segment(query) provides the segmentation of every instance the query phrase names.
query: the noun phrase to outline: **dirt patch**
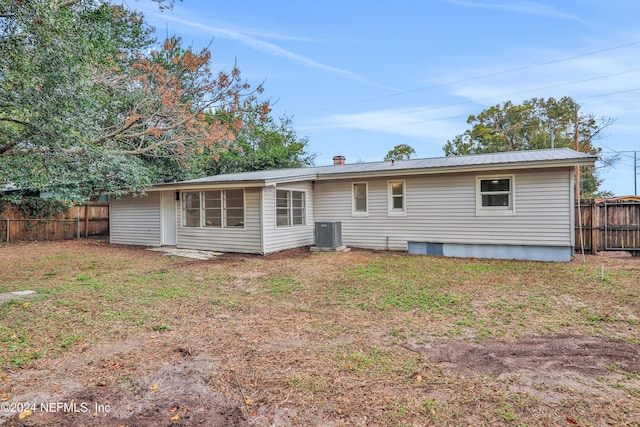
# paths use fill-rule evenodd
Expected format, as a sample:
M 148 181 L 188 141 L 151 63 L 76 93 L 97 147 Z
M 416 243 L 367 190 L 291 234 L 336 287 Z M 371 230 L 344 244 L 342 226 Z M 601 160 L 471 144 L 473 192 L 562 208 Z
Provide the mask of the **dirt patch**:
M 17 413 L 9 420 L 10 425 L 19 426 L 45 425 L 50 426 L 104 426 L 213 425 L 236 426 L 246 425 L 241 405 L 245 404 L 240 391 L 232 389 L 228 371 L 222 368 L 222 359 L 206 352 L 200 352 L 189 346 L 169 346 L 158 335 L 113 342 L 94 347 L 81 354 L 65 357 L 40 369 L 22 370 L 15 373 L 5 381 L 14 385 L 13 391 L 19 394 L 11 402 L 31 402 L 35 407 L 32 415 L 21 420 Z M 43 391 L 38 393 L 29 392 L 20 394 L 25 388 Z M 200 347 L 195 340 L 190 344 Z M 68 381 L 71 375 L 75 381 Z
M 69 355 L 39 369 L 22 370 L 12 373 L 4 382 L 13 384 L 13 402 L 31 402 L 47 405 L 63 402 L 69 406 L 63 410 L 43 411 L 41 407 L 24 420 L 16 415 L 2 420 L 13 426 L 197 426 L 257 426 L 336 425 L 335 421 L 326 419 L 316 401 L 301 413 L 301 406 L 287 404 L 286 399 L 255 402 L 250 396 L 277 395 L 277 391 L 259 387 L 275 379 L 265 378 L 255 371 L 249 376 L 243 370 L 243 364 L 251 365 L 254 357 L 229 359 L 234 353 L 222 354 L 195 336 L 171 339 L 152 334 L 93 347 L 79 354 Z M 518 393 L 535 398 L 540 408 L 564 407 L 578 395 L 590 400 L 625 400 L 624 390 L 612 388 L 611 384 L 624 382 L 627 387 L 640 387 L 640 378 L 629 379 L 629 373 L 640 372 L 639 346 L 627 342 L 603 338 L 574 336 L 556 337 L 539 336 L 510 341 L 488 339 L 478 343 L 449 339 L 437 339 L 427 344 L 401 343 L 401 347 L 421 355 L 429 364 L 445 371 L 443 378 L 454 379 L 461 385 L 482 381 L 487 385 L 505 393 Z M 266 342 L 251 351 L 276 361 L 289 354 L 292 369 L 299 368 L 301 354 L 310 363 L 308 350 L 313 344 L 301 339 L 295 342 Z M 443 402 L 464 391 L 452 384 L 427 383 L 422 386 L 426 397 L 432 396 Z M 354 385 L 329 375 L 323 383 L 335 383 L 337 397 Z M 395 393 L 393 384 L 381 384 L 376 393 Z M 367 424 L 366 417 L 357 425 Z M 27 390 L 42 390 L 38 394 Z M 402 389 L 395 389 L 400 397 Z
M 640 370 L 640 346 L 624 341 L 604 338 L 575 336 L 553 337 L 529 337 L 513 341 L 505 341 L 488 339 L 478 343 L 448 340 L 438 340 L 428 344 L 420 345 L 408 343 L 401 344 L 406 348 L 423 354 L 430 360 L 439 364 L 450 373 L 463 377 L 493 376 L 511 391 L 524 392 L 549 404 L 557 404 L 566 396 L 558 391 L 568 389 L 577 393 L 601 399 L 625 399 L 626 393 L 619 388 L 611 388 L 611 384 L 625 382 L 628 387 L 636 388 L 640 387 L 640 379 L 637 375 Z

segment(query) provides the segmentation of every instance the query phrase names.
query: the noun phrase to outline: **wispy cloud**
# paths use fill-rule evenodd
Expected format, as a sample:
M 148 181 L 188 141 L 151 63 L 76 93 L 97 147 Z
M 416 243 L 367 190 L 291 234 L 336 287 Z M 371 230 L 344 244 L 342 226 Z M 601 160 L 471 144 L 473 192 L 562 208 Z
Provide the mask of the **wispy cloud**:
M 459 107 L 453 107 L 432 109 L 428 107 L 406 108 L 376 110 L 349 114 L 336 114 L 327 116 L 319 120 L 316 130 L 323 131 L 330 135 L 360 131 L 374 132 L 416 138 L 442 145 L 443 141 L 460 132 L 464 127 L 467 113 Z M 307 132 L 313 128 L 306 128 Z
M 238 30 L 209 25 L 191 20 L 185 19 L 170 15 L 162 15 L 163 19 L 185 26 L 205 31 L 214 36 L 226 39 L 237 41 L 252 49 L 289 60 L 305 66 L 336 75 L 371 86 L 379 87 L 389 89 L 389 87 L 381 85 L 370 80 L 365 77 L 347 70 L 323 64 L 305 56 L 297 54 L 272 43 L 264 41 L 250 34 L 259 35 L 271 38 L 289 39 L 288 37 L 259 31 L 254 29 L 245 32 Z
M 448 3 L 466 7 L 471 7 L 490 10 L 499 10 L 508 11 L 516 13 L 550 18 L 570 20 L 585 23 L 585 21 L 574 15 L 559 11 L 553 6 L 527 1 L 516 2 L 512 1 L 497 3 L 474 2 L 462 0 L 448 0 Z
M 640 63 L 633 63 L 625 61 L 618 61 L 608 58 L 601 60 L 580 60 L 532 72 L 515 73 L 507 78 L 487 78 L 480 82 L 467 82 L 451 86 L 451 93 L 456 96 L 482 104 L 494 104 L 510 99 L 516 102 L 534 97 L 550 97 L 571 96 L 579 102 L 583 99 L 588 100 L 590 104 L 606 104 L 611 101 L 605 97 L 619 93 L 623 94 L 627 91 L 640 87 L 638 76 L 640 76 Z

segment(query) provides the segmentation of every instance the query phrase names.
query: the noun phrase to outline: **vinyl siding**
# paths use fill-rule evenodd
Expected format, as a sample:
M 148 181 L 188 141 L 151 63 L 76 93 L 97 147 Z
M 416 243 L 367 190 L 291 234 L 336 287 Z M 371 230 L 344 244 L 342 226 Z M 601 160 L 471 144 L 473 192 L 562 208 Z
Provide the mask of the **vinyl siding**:
M 110 242 L 113 244 L 123 244 L 153 246 L 161 246 L 160 218 L 161 214 L 160 196 L 160 192 L 151 192 L 146 196 L 141 197 L 125 196 L 119 199 L 112 198 L 110 204 Z
M 177 248 L 244 253 L 261 253 L 260 212 L 260 198 L 261 192 L 259 188 L 244 189 L 245 207 L 245 227 L 241 229 L 232 228 L 194 227 L 182 227 L 182 208 L 178 209 L 177 222 Z M 194 189 L 188 191 L 216 190 L 215 186 L 210 188 Z
M 270 253 L 301 246 L 313 245 L 314 241 L 314 187 L 313 182 L 303 182 L 287 184 L 280 184 L 263 188 L 264 253 Z M 276 216 L 275 199 L 276 189 L 287 190 L 302 191 L 306 191 L 306 221 L 304 226 L 276 227 Z
M 315 221 L 342 221 L 342 239 L 344 244 L 356 247 L 379 249 L 406 250 L 408 241 L 423 241 L 444 243 L 521 245 L 570 246 L 572 233 L 571 224 L 571 168 L 555 168 L 526 171 L 498 171 L 495 175 L 513 175 L 515 183 L 515 215 L 501 216 L 476 216 L 476 176 L 490 176 L 492 172 L 450 174 L 419 176 L 394 176 L 391 180 L 406 179 L 406 216 L 389 216 L 387 206 L 387 178 L 368 179 L 368 217 L 352 217 L 351 184 L 362 180 L 317 181 L 315 188 Z

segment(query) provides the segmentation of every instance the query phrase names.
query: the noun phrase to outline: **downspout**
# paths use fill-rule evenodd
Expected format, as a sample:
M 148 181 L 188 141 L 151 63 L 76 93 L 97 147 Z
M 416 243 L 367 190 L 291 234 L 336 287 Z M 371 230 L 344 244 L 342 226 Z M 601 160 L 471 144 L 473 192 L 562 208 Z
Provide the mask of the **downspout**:
M 259 220 L 260 228 L 260 254 L 264 256 L 265 254 L 265 221 L 264 214 L 265 210 L 264 201 L 265 200 L 264 193 L 266 186 L 260 187 L 259 200 L 259 212 L 260 222 Z

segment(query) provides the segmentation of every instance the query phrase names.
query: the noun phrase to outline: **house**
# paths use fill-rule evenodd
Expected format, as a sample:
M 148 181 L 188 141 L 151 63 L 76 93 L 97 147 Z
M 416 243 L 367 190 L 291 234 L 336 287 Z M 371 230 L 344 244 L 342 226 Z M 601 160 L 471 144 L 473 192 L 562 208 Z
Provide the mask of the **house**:
M 572 259 L 574 242 L 575 165 L 594 165 L 595 157 L 568 149 L 556 149 L 368 163 L 345 164 L 344 157 L 336 156 L 333 165 L 307 168 L 261 171 L 221 175 L 151 187 L 146 196 L 129 196 L 111 200 L 111 243 L 155 246 L 174 245 L 179 248 L 262 254 L 315 244 L 314 224 L 319 221 L 340 221 L 343 244 L 353 247 L 435 254 L 449 256 L 564 261 Z

